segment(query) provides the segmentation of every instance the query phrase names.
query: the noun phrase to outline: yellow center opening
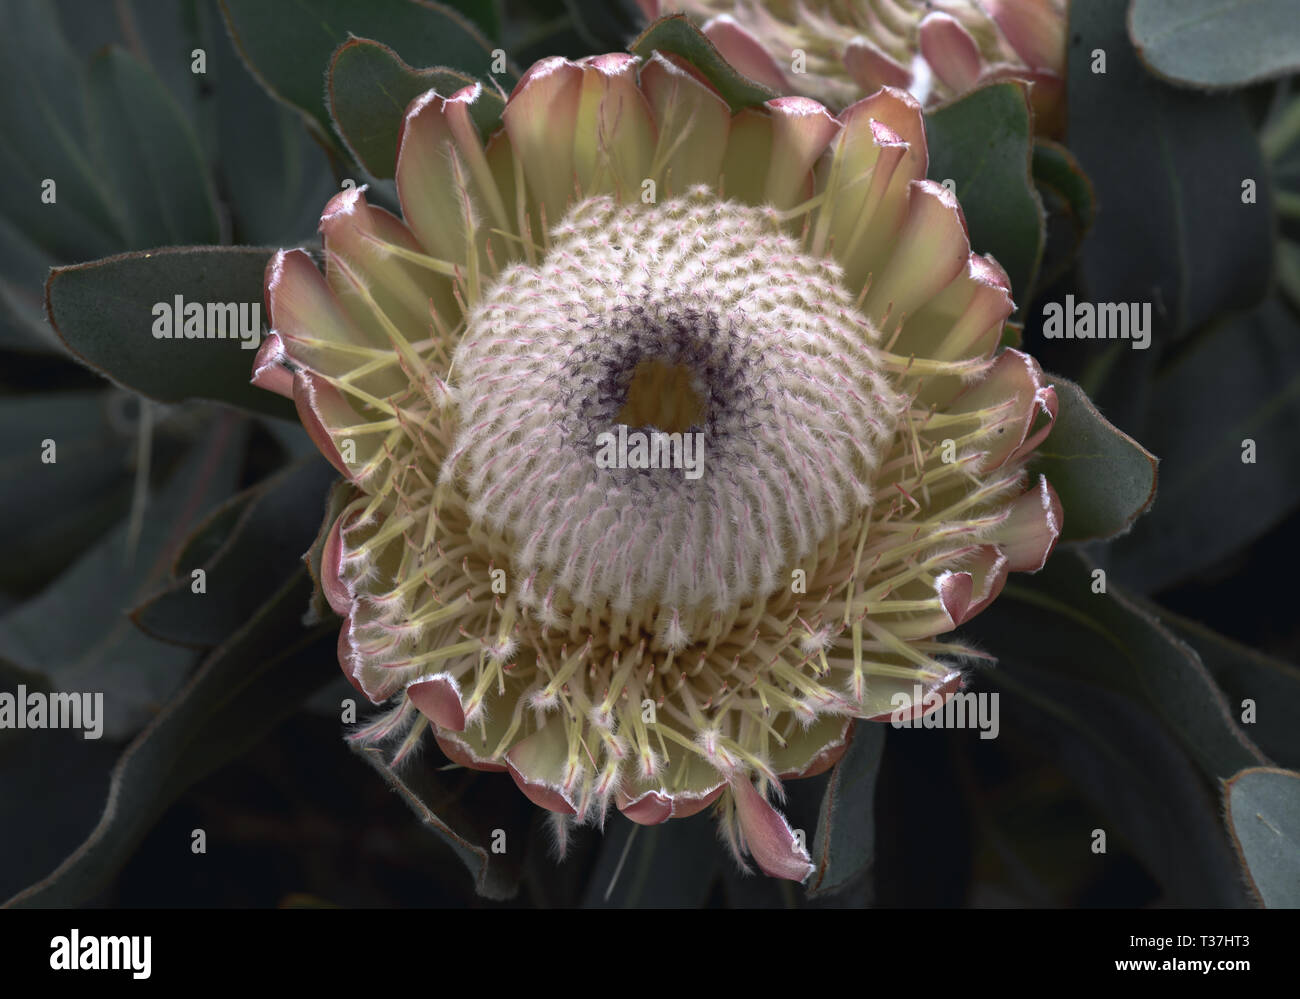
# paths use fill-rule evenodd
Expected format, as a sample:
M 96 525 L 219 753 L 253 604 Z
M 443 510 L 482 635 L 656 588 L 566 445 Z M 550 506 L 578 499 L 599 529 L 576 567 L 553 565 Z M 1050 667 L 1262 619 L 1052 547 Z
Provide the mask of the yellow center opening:
M 703 423 L 704 405 L 692 384 L 690 369 L 680 364 L 667 364 L 657 359 L 647 359 L 639 362 L 633 372 L 624 402 L 616 417 L 616 422 L 632 427 L 652 427 L 663 432 L 678 433 Z

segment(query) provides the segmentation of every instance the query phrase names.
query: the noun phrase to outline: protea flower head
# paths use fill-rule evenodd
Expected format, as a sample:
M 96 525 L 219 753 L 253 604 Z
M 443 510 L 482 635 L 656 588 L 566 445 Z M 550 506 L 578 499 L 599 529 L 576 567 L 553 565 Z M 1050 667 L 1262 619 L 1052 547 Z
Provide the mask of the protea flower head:
M 671 11 L 683 11 L 701 22 L 705 34 L 736 68 L 781 94 L 802 93 L 838 110 L 885 85 L 907 89 L 927 106 L 953 99 L 984 83 L 1013 76 L 1032 82 L 1031 98 L 1043 132 L 1058 133 L 1062 125 L 1068 0 L 637 0 L 648 20 Z
M 323 211 L 324 273 L 302 249 L 277 252 L 267 268 L 266 295 L 273 327 L 256 359 L 254 382 L 293 398 L 305 427 L 354 490 L 324 542 L 320 586 L 343 622 L 338 659 L 350 682 L 384 713 L 352 736 L 394 742 L 397 760 L 430 735 L 453 762 L 505 773 L 565 831 L 577 822 L 601 822 L 612 806 L 637 823 L 654 824 L 716 805 L 725 839 L 770 875 L 803 880 L 810 858 L 777 807 L 783 781 L 824 771 L 844 752 L 854 719 L 886 720 L 915 685 L 940 698 L 957 690 L 971 649 L 940 639 L 996 598 L 1009 571 L 1041 568 L 1060 530 L 1061 510 L 1051 487 L 1023 467 L 1055 419 L 1056 396 L 1032 357 L 998 345 L 1012 303 L 1006 274 L 992 258 L 973 255 L 955 196 L 929 180 L 921 105 L 906 91 L 886 88 L 834 115 L 809 98 L 787 97 L 735 112 L 685 60 L 660 53 L 541 60 L 524 75 L 486 138 L 473 123 L 481 88 L 418 97 L 406 111 L 395 173 L 403 220 L 368 203 L 362 189 L 340 192 Z

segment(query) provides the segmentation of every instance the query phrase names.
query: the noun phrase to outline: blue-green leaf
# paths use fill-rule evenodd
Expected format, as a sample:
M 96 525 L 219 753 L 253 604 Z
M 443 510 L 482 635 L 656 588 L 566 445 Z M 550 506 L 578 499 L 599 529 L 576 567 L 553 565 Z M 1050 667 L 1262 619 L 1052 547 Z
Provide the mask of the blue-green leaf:
M 1300 666 L 1264 654 L 1215 632 L 1198 622 L 1183 618 L 1145 602 L 1140 602 L 1149 612 L 1158 613 L 1163 623 L 1181 639 L 1193 647 L 1224 693 L 1231 709 L 1241 721 L 1242 726 L 1271 758 L 1287 767 L 1300 768 Z
M 110 48 L 93 59 L 88 76 L 94 117 L 94 144 L 128 245 L 137 246 L 218 242 L 219 229 L 211 187 L 197 137 L 174 99 L 150 71 L 121 49 Z
M 104 812 L 87 838 L 55 871 L 6 902 L 7 907 L 68 907 L 82 905 L 108 884 L 165 808 L 195 782 L 251 747 L 337 671 L 328 668 L 337 640 L 332 626 L 304 632 L 299 622 L 311 590 L 305 570 L 298 570 L 255 617 L 213 653 L 169 704 L 129 746 L 114 767 Z
M 655 50 L 679 55 L 699 71 L 728 103 L 733 113 L 742 109 L 759 105 L 779 95 L 767 87 L 742 75 L 725 60 L 712 43 L 685 15 L 678 14 L 659 18 L 627 46 L 630 51 L 647 61 Z
M 1136 604 L 1090 563 L 1069 552 L 1057 552 L 1038 575 L 1011 579 L 993 607 L 964 626 L 989 653 L 1020 667 L 1065 675 L 1104 686 L 1147 705 L 1150 711 L 1167 724 L 1171 732 L 1209 779 L 1224 779 L 1243 767 L 1269 762 L 1239 724 L 1235 713 L 1194 650 L 1162 624 L 1157 616 Z
M 332 54 L 352 35 L 373 39 L 389 45 L 410 65 L 448 67 L 475 77 L 491 75 L 493 47 L 463 15 L 431 0 L 373 0 L 363 5 L 344 0 L 299 0 L 295 4 L 266 3 L 261 0 L 220 0 L 232 39 L 252 71 L 271 94 L 307 115 L 323 140 L 333 142 L 324 83 Z M 508 71 L 497 78 L 508 91 L 515 77 Z
M 155 641 L 135 629 L 123 613 L 159 583 L 187 530 L 232 490 L 242 458 L 243 432 L 240 419 L 227 413 L 220 418 L 205 441 L 180 465 L 144 513 L 137 543 L 132 547 L 129 522 L 121 522 L 39 595 L 0 617 L 0 655 L 32 672 L 43 674 L 58 690 L 95 692 L 103 694 L 104 734 L 117 739 L 140 729 L 181 683 L 194 658 L 192 652 Z
M 132 620 L 150 635 L 174 643 L 193 647 L 216 646 L 253 615 L 277 584 L 294 570 L 312 542 L 329 487 L 338 473 L 319 456 L 298 463 L 232 498 L 203 522 L 176 556 L 169 582 L 132 611 Z M 200 568 L 205 573 L 202 593 L 193 592 L 192 573 Z
M 207 305 L 229 303 L 247 308 L 241 312 L 262 331 L 262 284 L 269 250 L 244 247 L 179 247 L 121 255 L 53 270 L 47 283 L 47 309 L 57 334 L 77 357 L 114 381 L 154 399 L 171 402 L 187 399 L 208 399 L 266 414 L 292 418 L 293 405 L 282 397 L 251 385 L 251 380 L 255 342 L 230 329 L 224 331 L 208 322 Z M 201 337 L 160 339 L 154 335 L 155 305 L 173 309 L 177 297 L 186 305 L 197 302 L 203 310 Z M 180 332 L 180 317 L 172 316 L 172 333 Z
M 1267 908 L 1300 908 L 1300 773 L 1272 768 L 1250 768 L 1239 773 L 1226 783 L 1224 798 L 1229 822 L 1240 857 L 1256 893 Z
M 1180 747 L 1152 714 L 1131 698 L 1088 681 L 1086 667 L 1071 674 L 1034 665 L 1045 647 L 1040 629 L 1038 649 L 1022 648 L 1016 657 L 983 676 L 1001 697 L 1001 738 L 1017 738 L 1065 774 L 1079 794 L 1100 812 L 1093 821 L 1076 823 L 1073 840 L 1074 854 L 1057 862 L 1081 867 L 1102 860 L 1093 851 L 1098 828 L 1106 835 L 1108 852 L 1129 849 L 1163 888 L 1161 899 L 1166 905 L 1222 908 L 1244 905 L 1239 875 L 1214 793 Z M 1062 646 L 1069 640 L 1059 634 L 1049 641 Z
M 945 184 L 951 182 L 969 228 L 973 251 L 992 254 L 1007 272 L 1017 304 L 1027 305 L 1042 256 L 1045 236 L 1044 210 L 1031 176 L 1032 120 L 1026 85 L 1018 81 L 991 84 L 978 89 L 926 115 L 926 132 L 930 158 L 929 177 Z
M 433 758 L 414 760 L 395 768 L 382 748 L 350 744 L 351 748 L 376 771 L 429 828 L 454 852 L 471 874 L 477 894 L 497 901 L 512 898 L 517 892 L 521 866 L 522 843 L 533 808 L 504 774 L 485 774 L 457 767 L 440 773 Z M 494 840 L 505 848 L 503 852 L 493 849 Z
M 831 772 L 824 794 L 811 854 L 815 869 L 806 887 L 810 896 L 834 892 L 845 887 L 870 867 L 874 853 L 876 814 L 874 805 L 876 781 L 885 743 L 885 725 L 863 721 L 855 723 L 852 740 L 844 755 Z
M 1045 475 L 1062 502 L 1063 516 L 1062 542 L 1095 540 L 1123 533 L 1151 504 L 1155 496 L 1158 459 L 1136 441 L 1105 419 L 1078 385 L 1060 376 L 1048 375 L 1057 395 L 1059 409 L 1053 429 L 1035 453 L 1030 466 L 1033 473 Z
M 1155 591 L 1190 576 L 1228 556 L 1284 519 L 1300 502 L 1295 473 L 1300 464 L 1300 325 L 1287 307 L 1274 296 L 1252 313 L 1235 317 L 1206 332 L 1152 380 L 1146 408 L 1147 442 L 1161 454 L 1159 499 L 1151 511 L 1114 547 L 1113 571 L 1129 585 L 1143 591 Z
M 13 485 L 0 493 L 0 546 L 7 555 L 0 563 L 0 585 L 10 588 L 44 583 L 78 556 L 126 512 L 133 486 L 129 452 L 135 434 L 123 418 L 125 393 L 110 388 L 90 391 L 40 394 L 0 400 L 0 479 Z M 54 441 L 56 462 L 41 461 L 45 441 Z
M 1268 173 L 1244 102 L 1237 96 L 1212 97 L 1180 91 L 1150 76 L 1138 59 L 1125 31 L 1126 0 L 1091 0 L 1071 4 L 1068 55 L 1069 146 L 1095 184 L 1098 207 L 1096 224 L 1081 250 L 1081 276 L 1085 293 L 1097 302 L 1151 303 L 1155 339 L 1162 342 L 1195 328 L 1222 310 L 1247 308 L 1265 295 L 1273 268 L 1273 209 Z
M 82 69 L 62 35 L 53 6 L 35 0 L 15 0 L 5 8 L 4 30 L 0 35 L 0 158 L 7 189 L 0 211 L 39 248 L 59 260 L 99 256 L 121 248 L 124 235 L 114 209 L 115 197 L 95 158 L 91 142 L 91 121 Z M 42 199 L 48 190 L 55 200 Z
M 1300 14 L 1293 0 L 1133 0 L 1129 13 L 1129 33 L 1141 59 L 1155 74 L 1174 83 L 1205 88 L 1237 87 L 1258 81 L 1283 76 L 1300 70 Z
M 339 47 L 331 61 L 328 78 L 328 97 L 330 112 L 338 134 L 357 161 L 374 177 L 385 179 L 395 175 L 398 138 L 407 106 L 413 99 L 431 88 L 446 97 L 475 82 L 472 78 L 456 71 L 439 67 L 417 70 L 409 66 L 387 45 L 364 39 L 351 39 Z M 471 109 L 482 134 L 491 132 L 499 122 L 505 103 L 494 91 L 485 89 Z

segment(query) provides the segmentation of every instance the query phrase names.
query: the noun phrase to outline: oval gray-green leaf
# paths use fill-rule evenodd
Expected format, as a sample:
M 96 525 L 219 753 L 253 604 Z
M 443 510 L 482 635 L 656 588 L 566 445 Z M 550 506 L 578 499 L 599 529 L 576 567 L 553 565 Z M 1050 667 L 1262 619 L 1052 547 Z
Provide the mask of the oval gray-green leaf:
M 0 546 L 6 557 L 0 563 L 0 585 L 11 591 L 34 592 L 26 588 L 45 584 L 87 549 L 128 510 L 132 488 L 132 473 L 128 458 L 134 432 L 118 417 L 125 394 L 110 387 L 80 392 L 39 393 L 0 400 L 0 479 L 7 483 L 30 483 L 38 488 L 7 487 L 0 495 Z M 41 462 L 42 441 L 55 441 L 57 461 L 47 464 Z
M 194 660 L 193 652 L 153 640 L 132 626 L 122 613 L 158 585 L 186 530 L 196 525 L 203 514 L 228 496 L 236 481 L 243 454 L 244 428 L 235 413 L 221 413 L 204 442 L 191 451 L 145 508 L 138 539 L 131 543 L 129 522 L 123 521 L 86 549 L 85 554 L 41 593 L 0 617 L 0 655 L 32 672 L 43 673 L 59 690 L 103 693 L 102 726 L 107 738 L 123 738 L 139 730 L 180 684 Z
M 1150 444 L 1162 454 L 1159 503 L 1114 547 L 1114 568 L 1130 586 L 1149 592 L 1166 587 L 1228 557 L 1284 519 L 1300 504 L 1294 471 L 1300 462 L 1300 327 L 1290 309 L 1274 295 L 1259 308 L 1205 331 L 1155 377 L 1148 397 L 1144 425 L 1149 428 Z
M 1238 95 L 1195 94 L 1169 86 L 1148 73 L 1133 50 L 1124 23 L 1128 0 L 1088 0 L 1071 4 L 1068 56 L 1069 145 L 1096 187 L 1098 211 L 1095 227 L 1080 249 L 1080 277 L 1085 293 L 1099 303 L 1151 303 L 1153 335 L 1158 345 L 1197 327 L 1222 310 L 1248 308 L 1266 295 L 1273 270 L 1274 223 L 1270 180 L 1245 101 Z
M 1047 375 L 1055 389 L 1060 407 L 1052 431 L 1036 452 L 1030 466 L 1032 472 L 1045 475 L 1060 498 L 1064 512 L 1061 542 L 1078 542 L 1108 538 L 1127 531 L 1137 517 L 1150 506 L 1155 496 L 1158 459 L 1140 444 L 1106 420 L 1078 385 L 1059 375 Z
M 428 0 L 369 0 L 364 5 L 347 0 L 298 0 L 294 3 L 267 3 L 263 0 L 220 0 L 226 22 L 238 50 L 260 83 L 274 96 L 306 114 L 326 141 L 333 141 L 325 90 L 325 79 L 333 52 L 352 35 L 390 44 L 411 65 L 449 67 L 474 76 L 490 74 L 493 47 L 463 14 Z M 515 78 L 508 68 L 497 80 L 508 91 Z
M 738 72 L 725 60 L 711 41 L 682 14 L 675 14 L 656 21 L 629 44 L 628 50 L 647 61 L 656 50 L 680 56 L 701 72 L 729 105 L 732 112 L 761 104 L 778 96 L 774 91 Z
M 1249 728 L 1254 739 L 1271 759 L 1288 767 L 1300 767 L 1300 727 L 1295 723 L 1300 717 L 1300 666 L 1272 657 L 1215 632 L 1199 622 L 1177 616 L 1144 601 L 1137 601 L 1151 613 L 1158 613 L 1166 627 L 1195 649 L 1239 718 L 1249 711 Z
M 991 253 L 1009 274 L 1014 300 L 1022 306 L 1028 302 L 1042 256 L 1045 236 L 1044 208 L 1031 176 L 1032 120 L 1026 85 L 1017 81 L 997 83 L 983 87 L 925 115 L 926 133 L 930 159 L 929 177 L 951 187 L 961 205 L 975 253 Z
M 517 892 L 522 865 L 519 858 L 528 818 L 534 810 L 503 774 L 484 774 L 459 767 L 439 772 L 433 756 L 394 768 L 383 749 L 349 742 L 349 747 L 377 772 L 427 826 L 447 844 L 472 875 L 476 892 L 483 897 L 496 900 L 511 899 Z M 499 805 L 501 793 L 508 794 L 509 810 L 504 812 Z M 493 850 L 494 841 L 503 845 L 504 853 Z M 476 791 L 478 800 L 467 800 Z
M 312 133 L 302 115 L 270 97 L 249 72 L 234 47 L 218 11 L 201 6 L 209 64 L 205 83 L 214 104 L 214 127 L 204 130 L 212 137 L 219 173 L 228 194 L 234 244 L 289 246 L 304 241 L 315 242 L 320 212 L 338 188 L 326 150 Z
M 217 646 L 254 613 L 301 561 L 314 537 L 318 515 L 337 472 L 320 456 L 301 461 L 231 499 L 204 522 L 179 552 L 169 581 L 130 613 L 137 626 L 157 639 L 192 647 Z M 196 568 L 204 571 L 204 592 L 193 593 L 192 574 Z
M 1045 210 L 1046 220 L 1043 256 L 1035 283 L 1035 289 L 1050 288 L 1073 269 L 1083 240 L 1092 226 L 1095 215 L 1095 194 L 1091 182 L 1074 156 L 1065 146 L 1050 140 L 1040 138 L 1035 141 L 1032 161 L 1033 179 Z
M 446 68 L 415 69 L 408 65 L 388 46 L 371 40 L 353 38 L 335 50 L 328 73 L 328 96 L 329 108 L 336 130 L 349 151 L 372 176 L 383 179 L 391 178 L 395 175 L 397 144 L 406 108 L 413 99 L 432 88 L 445 98 L 476 82 L 471 76 Z M 485 88 L 470 110 L 481 135 L 487 135 L 499 122 L 505 103 L 496 92 Z
M 813 897 L 842 889 L 869 868 L 874 855 L 875 831 L 875 787 L 885 743 L 885 725 L 861 720 L 855 724 L 850 745 L 832 771 L 822 800 L 811 856 L 815 869 L 807 884 L 808 894 Z
M 119 48 L 110 48 L 93 59 L 89 72 L 92 118 L 90 145 L 96 148 L 128 246 L 147 246 L 217 242 L 220 234 L 213 194 L 197 137 L 176 101 L 153 72 Z
M 1098 822 L 1076 827 L 1075 849 L 1080 857 L 1089 857 L 1091 829 L 1102 826 L 1113 844 L 1118 838 L 1163 888 L 1163 903 L 1175 907 L 1239 908 L 1245 901 L 1236 860 L 1224 829 L 1218 804 L 1206 781 L 1157 718 L 1132 699 L 1090 682 L 1085 669 L 1072 675 L 1040 667 L 1045 648 L 1057 656 L 1070 653 L 1053 647 L 1061 640 L 1050 637 L 1015 663 L 1006 662 L 983 675 L 1000 696 L 1001 737 L 1029 742 L 1047 765 L 1058 768 L 1081 795 L 1100 812 Z
M 6 196 L 0 203 L 0 211 L 40 250 L 62 260 L 112 252 L 124 245 L 119 218 L 113 209 L 114 197 L 90 146 L 91 121 L 83 69 L 61 31 L 53 4 L 28 2 L 5 5 L 3 30 L 0 34 L 0 164 L 6 183 Z M 55 180 L 55 203 L 45 203 L 41 197 L 45 180 Z
M 1153 73 L 1173 83 L 1205 88 L 1231 88 L 1286 75 L 1300 69 L 1300 11 L 1293 0 L 1132 0 L 1128 20 L 1129 34 L 1140 58 Z
M 1260 900 L 1268 908 L 1300 908 L 1300 773 L 1274 768 L 1250 768 L 1239 773 L 1226 783 L 1224 795 L 1228 819 L 1239 855 Z
M 1072 552 L 1057 552 L 1038 574 L 1008 581 L 999 600 L 963 628 L 1007 668 L 1026 668 L 1062 675 L 1107 688 L 1148 706 L 1211 780 L 1221 780 L 1245 767 L 1271 762 L 1251 740 L 1244 726 L 1194 649 L 1176 637 L 1160 622 L 1161 609 L 1146 610 L 1135 604 L 1112 581 L 1096 576 L 1096 566 Z M 1099 582 L 1105 582 L 1105 591 L 1097 592 Z
M 56 332 L 75 356 L 113 381 L 159 401 L 174 402 L 189 399 L 207 399 L 274 416 L 294 418 L 290 401 L 250 384 L 255 351 L 236 329 L 232 340 L 227 310 L 208 307 L 235 304 L 252 325 L 255 317 L 259 341 L 266 318 L 262 315 L 263 275 L 272 250 L 246 247 L 168 247 L 156 250 L 129 253 L 52 270 L 46 285 L 46 310 Z M 184 305 L 197 302 L 203 307 L 202 338 L 160 338 L 155 335 L 156 304 L 173 309 L 178 296 Z
M 301 568 L 263 605 L 258 614 L 207 659 L 178 694 L 124 752 L 113 769 L 105 810 L 85 841 L 53 872 L 6 902 L 5 907 L 76 907 L 105 887 L 166 807 L 195 782 L 253 746 L 336 672 L 327 668 L 335 652 L 336 627 L 303 631 L 300 620 L 312 586 Z
M 1068 206 L 1071 215 L 1079 228 L 1081 237 L 1089 231 L 1094 220 L 1096 208 L 1096 195 L 1091 181 L 1076 158 L 1066 146 L 1051 140 L 1039 138 L 1035 141 L 1032 154 L 1032 174 L 1036 184 L 1050 188 L 1059 194 Z

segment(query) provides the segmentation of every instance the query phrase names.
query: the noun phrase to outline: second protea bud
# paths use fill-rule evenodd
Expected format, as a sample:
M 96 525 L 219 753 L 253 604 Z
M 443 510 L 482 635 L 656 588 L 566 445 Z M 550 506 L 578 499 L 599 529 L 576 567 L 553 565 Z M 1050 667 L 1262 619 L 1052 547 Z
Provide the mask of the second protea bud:
M 1063 122 L 1063 90 L 1068 0 L 865 0 L 848 4 L 834 0 L 637 0 L 648 20 L 679 10 L 700 21 L 706 35 L 735 67 L 781 94 L 801 93 L 838 110 L 885 85 L 909 90 L 926 106 L 951 100 L 986 82 L 1011 77 L 1029 80 L 1040 132 L 1060 133 Z

